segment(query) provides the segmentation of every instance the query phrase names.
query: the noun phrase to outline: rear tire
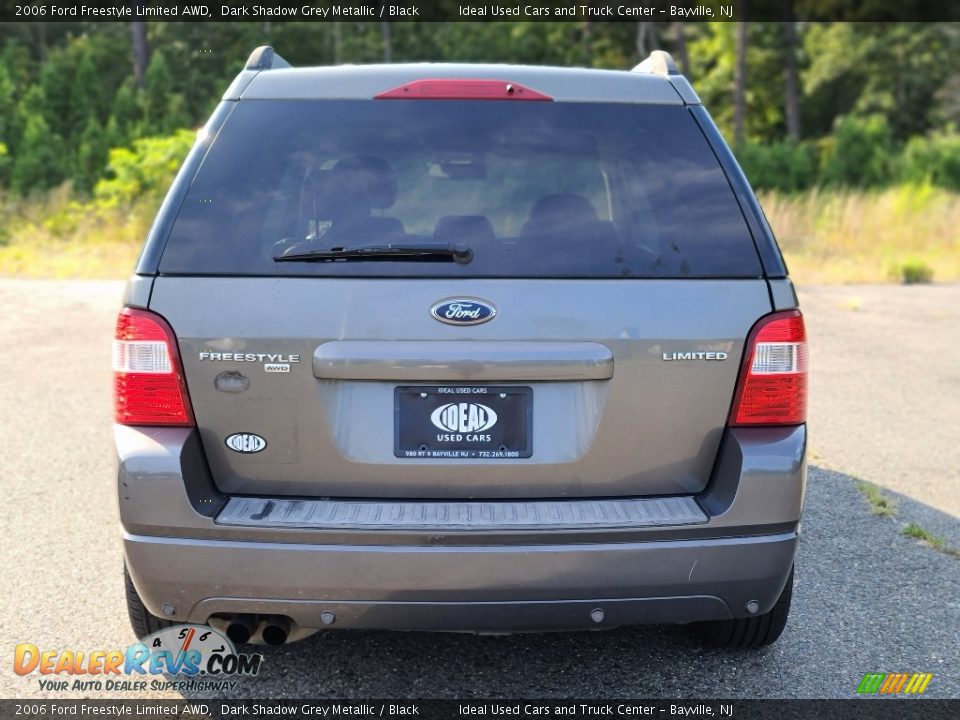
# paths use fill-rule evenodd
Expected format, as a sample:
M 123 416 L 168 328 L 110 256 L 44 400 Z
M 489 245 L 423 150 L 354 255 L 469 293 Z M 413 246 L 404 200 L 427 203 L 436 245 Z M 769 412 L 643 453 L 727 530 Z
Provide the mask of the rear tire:
M 790 575 L 780 596 L 772 609 L 763 615 L 710 622 L 699 623 L 697 629 L 705 643 L 713 646 L 732 649 L 741 648 L 754 648 L 769 645 L 777 640 L 785 628 L 791 604 L 794 574 L 794 570 L 791 566 Z
M 137 638 L 142 639 L 164 628 L 171 627 L 174 623 L 155 616 L 148 611 L 138 593 L 124 564 L 124 577 L 126 601 L 130 623 Z

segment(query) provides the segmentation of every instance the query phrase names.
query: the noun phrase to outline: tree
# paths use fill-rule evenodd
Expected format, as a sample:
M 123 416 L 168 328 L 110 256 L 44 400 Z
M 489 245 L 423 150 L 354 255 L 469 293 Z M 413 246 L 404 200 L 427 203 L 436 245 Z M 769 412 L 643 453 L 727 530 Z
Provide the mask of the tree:
M 794 20 L 794 5 L 793 0 L 784 0 L 785 21 L 783 21 L 784 37 L 784 113 L 787 137 L 793 141 L 799 141 L 801 133 L 799 94 L 799 83 L 797 61 L 797 45 L 796 24 Z
M 74 187 L 82 193 L 90 193 L 103 172 L 110 144 L 109 135 L 94 117 L 90 115 L 79 139 L 72 176 Z
M 145 86 L 142 96 L 144 127 L 143 134 L 168 133 L 190 123 L 185 111 L 183 95 L 174 91 L 175 81 L 164 51 L 157 50 L 152 57 L 145 78 Z
M 391 31 L 391 23 L 387 21 L 380 22 L 382 40 L 383 38 L 383 61 L 386 63 L 391 63 L 393 53 Z
M 27 117 L 23 137 L 11 170 L 11 185 L 16 192 L 23 194 L 36 190 L 43 190 L 57 185 L 65 179 L 64 150 L 62 138 L 51 130 L 41 113 L 31 111 L 29 107 L 42 103 L 42 92 L 36 86 L 25 96 L 23 104 L 27 106 L 26 111 L 20 110 Z
M 0 63 L 0 141 L 8 150 L 15 145 L 14 138 L 15 132 L 15 86 L 5 66 Z
M 135 83 L 138 87 L 143 87 L 149 62 L 149 47 L 147 43 L 146 26 L 145 21 L 132 21 L 130 25 L 132 44 L 133 74 Z M 130 3 L 134 13 L 143 8 L 143 0 L 134 0 Z
M 636 47 L 638 59 L 643 60 L 649 55 L 651 51 L 658 48 L 658 44 L 655 29 L 655 23 L 651 22 L 638 22 L 636 30 Z
M 689 78 L 691 78 L 691 71 L 689 54 L 687 49 L 685 23 L 681 22 L 674 22 L 673 25 L 675 45 L 682 73 Z
M 744 140 L 744 128 L 746 113 L 747 50 L 748 44 L 748 22 L 738 22 L 736 37 L 736 60 L 734 74 L 734 144 L 738 146 L 742 145 Z M 740 13 L 746 14 L 746 4 L 745 0 L 741 4 Z

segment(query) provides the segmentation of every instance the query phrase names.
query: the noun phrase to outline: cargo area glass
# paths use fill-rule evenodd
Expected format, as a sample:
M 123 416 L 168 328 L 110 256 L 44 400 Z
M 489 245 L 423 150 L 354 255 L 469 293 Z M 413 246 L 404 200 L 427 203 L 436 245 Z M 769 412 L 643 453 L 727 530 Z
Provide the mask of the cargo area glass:
M 616 103 L 505 102 L 466 100 L 250 100 L 237 103 L 201 164 L 173 226 L 160 263 L 161 274 L 187 274 L 426 277 L 588 277 L 605 278 L 758 277 L 763 273 L 749 229 L 724 173 L 694 118 L 686 107 Z M 470 262 L 433 262 L 430 258 L 369 262 L 275 262 L 277 256 L 370 246 L 421 245 L 471 249 Z

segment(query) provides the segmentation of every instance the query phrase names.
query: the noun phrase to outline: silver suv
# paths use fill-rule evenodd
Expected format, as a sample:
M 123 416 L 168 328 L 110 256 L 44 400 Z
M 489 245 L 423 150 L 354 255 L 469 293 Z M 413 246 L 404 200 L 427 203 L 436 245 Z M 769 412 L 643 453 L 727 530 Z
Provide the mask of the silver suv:
M 129 612 L 138 637 L 175 622 L 210 623 L 238 642 L 284 643 L 325 629 L 368 628 L 494 632 L 613 627 L 641 623 L 696 623 L 713 643 L 752 647 L 776 641 L 787 620 L 805 479 L 806 346 L 803 320 L 780 253 L 751 188 L 697 96 L 666 53 L 656 52 L 632 72 L 514 66 L 424 64 L 293 69 L 269 48 L 259 48 L 233 82 L 184 163 L 149 234 L 119 317 L 114 348 L 116 437 Z

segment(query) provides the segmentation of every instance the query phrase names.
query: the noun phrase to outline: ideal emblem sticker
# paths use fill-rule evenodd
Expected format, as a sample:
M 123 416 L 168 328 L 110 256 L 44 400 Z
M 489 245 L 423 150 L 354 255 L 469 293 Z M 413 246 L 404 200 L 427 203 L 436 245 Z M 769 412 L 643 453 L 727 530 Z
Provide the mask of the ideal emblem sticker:
M 225 443 L 228 448 L 238 453 L 251 454 L 260 452 L 267 447 L 267 441 L 260 436 L 252 433 L 236 433 L 229 436 L 225 439 Z

